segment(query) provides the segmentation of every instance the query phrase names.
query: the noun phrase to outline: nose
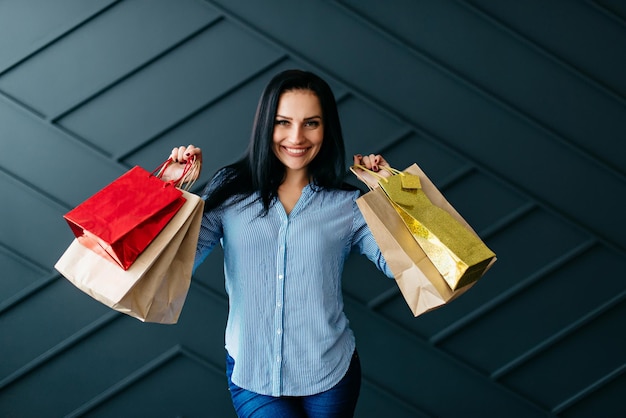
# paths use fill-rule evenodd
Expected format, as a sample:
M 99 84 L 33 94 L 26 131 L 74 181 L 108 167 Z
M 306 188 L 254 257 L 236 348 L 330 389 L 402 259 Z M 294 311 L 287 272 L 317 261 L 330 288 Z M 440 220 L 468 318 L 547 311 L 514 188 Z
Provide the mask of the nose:
M 305 139 L 304 132 L 303 128 L 297 124 L 294 124 L 290 130 L 288 139 L 290 143 L 294 144 L 298 144 L 303 143 Z

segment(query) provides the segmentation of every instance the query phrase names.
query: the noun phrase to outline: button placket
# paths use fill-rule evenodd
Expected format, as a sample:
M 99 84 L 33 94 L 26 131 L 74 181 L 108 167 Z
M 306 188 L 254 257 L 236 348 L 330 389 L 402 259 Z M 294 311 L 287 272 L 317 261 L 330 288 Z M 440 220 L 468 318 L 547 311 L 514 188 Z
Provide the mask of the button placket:
M 286 239 L 289 220 L 285 217 L 279 231 L 279 244 L 277 252 L 276 267 L 276 278 L 275 289 L 276 299 L 275 304 L 274 327 L 275 331 L 274 336 L 274 352 L 275 364 L 273 368 L 272 381 L 272 391 L 275 396 L 279 396 L 281 391 L 282 375 L 283 337 L 284 333 L 283 321 L 284 315 L 284 298 L 285 282 L 286 260 Z

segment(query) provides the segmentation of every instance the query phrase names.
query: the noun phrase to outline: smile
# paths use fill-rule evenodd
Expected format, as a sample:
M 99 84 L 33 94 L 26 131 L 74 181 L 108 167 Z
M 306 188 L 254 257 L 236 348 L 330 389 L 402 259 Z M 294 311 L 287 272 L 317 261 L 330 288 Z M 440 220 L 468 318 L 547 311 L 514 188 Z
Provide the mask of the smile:
M 283 148 L 288 154 L 295 155 L 301 155 L 307 152 L 309 148 L 293 148 L 283 147 Z

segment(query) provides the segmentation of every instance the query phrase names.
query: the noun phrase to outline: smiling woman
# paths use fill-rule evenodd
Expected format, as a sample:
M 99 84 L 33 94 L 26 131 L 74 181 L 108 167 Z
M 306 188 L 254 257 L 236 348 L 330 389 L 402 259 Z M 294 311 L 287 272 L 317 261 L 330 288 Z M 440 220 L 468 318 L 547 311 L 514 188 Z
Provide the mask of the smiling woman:
M 324 135 L 321 107 L 319 100 L 315 94 L 309 90 L 294 90 L 283 93 L 280 98 L 273 137 L 274 153 L 287 169 L 287 176 L 302 172 L 301 175 L 306 176 L 306 169 L 309 164 L 316 156 L 320 150 Z
M 273 150 L 275 155 L 285 167 L 285 177 L 278 189 L 278 197 L 288 215 L 299 199 L 302 190 L 309 182 L 307 167 L 318 154 L 323 142 L 324 131 L 321 106 L 318 97 L 311 90 L 299 90 L 285 91 L 280 98 L 273 135 Z
M 361 192 L 343 182 L 345 171 L 345 151 L 336 103 L 329 84 L 310 72 L 290 70 L 278 74 L 270 82 L 260 98 L 249 147 L 243 159 L 219 170 L 206 187 L 203 196 L 206 202 L 195 262 L 196 268 L 219 243 L 223 247 L 225 284 L 229 299 L 229 311 L 226 329 L 227 373 L 231 396 L 238 415 L 244 417 L 349 417 L 353 415 L 360 390 L 361 374 L 354 336 L 343 310 L 341 280 L 344 263 L 352 250 L 362 253 L 388 276 L 392 275 L 355 202 Z M 202 158 L 201 148 L 191 146 L 174 148 L 170 157 L 183 164 L 192 157 Z M 379 154 L 363 157 L 355 155 L 354 161 L 376 171 L 378 166 L 387 164 Z M 177 177 L 181 168 L 174 165 L 164 175 L 165 179 Z

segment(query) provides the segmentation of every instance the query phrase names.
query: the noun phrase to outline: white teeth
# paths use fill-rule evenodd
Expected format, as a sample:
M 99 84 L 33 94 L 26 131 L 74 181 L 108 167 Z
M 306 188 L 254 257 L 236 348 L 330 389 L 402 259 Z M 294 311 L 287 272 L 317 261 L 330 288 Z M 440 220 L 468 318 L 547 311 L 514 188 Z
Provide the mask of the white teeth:
M 305 153 L 307 149 L 299 149 L 285 148 L 289 153 L 296 154 L 301 154 Z

